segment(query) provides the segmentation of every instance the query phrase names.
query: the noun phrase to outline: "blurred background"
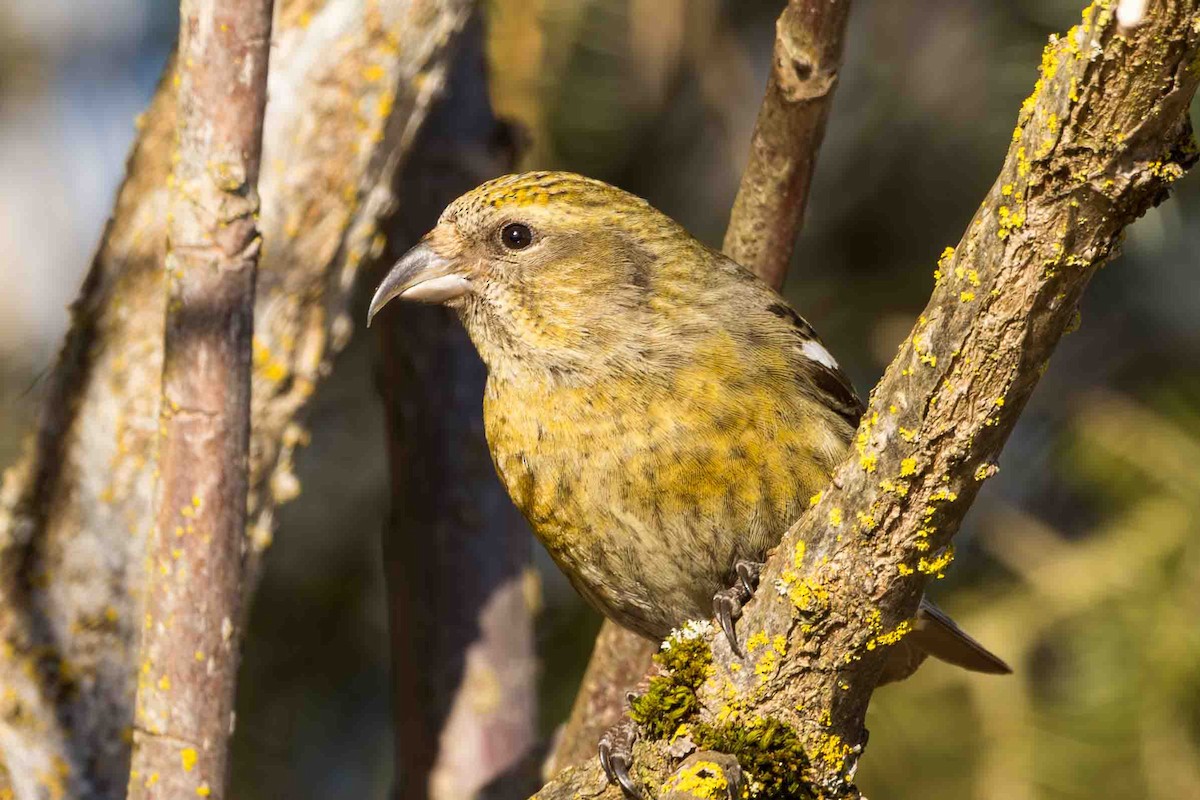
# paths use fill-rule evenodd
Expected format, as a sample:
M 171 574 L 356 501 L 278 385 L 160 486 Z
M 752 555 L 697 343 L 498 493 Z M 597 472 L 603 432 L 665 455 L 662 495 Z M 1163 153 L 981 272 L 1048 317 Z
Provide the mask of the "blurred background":
M 1131 228 L 1121 257 L 1098 275 L 1084 300 L 1082 328 L 1065 339 L 960 536 L 956 568 L 931 592 L 959 621 L 1016 667 L 1011 678 L 977 677 L 931 662 L 911 681 L 879 691 L 868 718 L 872 744 L 858 777 L 867 795 L 896 798 L 1200 797 L 1200 265 L 1200 183 L 1189 177 L 1171 200 Z M 1020 102 L 1030 89 L 1046 37 L 1077 22 L 1080 0 L 859 0 L 853 10 L 843 73 L 787 293 L 850 371 L 862 394 L 871 388 L 928 297 L 936 255 L 958 238 L 1001 164 Z M 296 459 L 303 495 L 283 508 L 248 631 L 239 700 L 234 796 L 241 798 L 386 798 L 392 772 L 386 618 L 379 534 L 388 501 L 384 430 L 366 337 L 357 336 L 312 405 L 312 444 Z M 487 46 L 495 111 L 529 132 L 522 166 L 583 171 L 640 194 L 719 247 L 769 65 L 778 0 L 488 0 Z M 111 204 L 136 123 L 176 37 L 175 3 L 163 0 L 0 0 L 0 465 L 13 461 L 41 402 L 41 377 L 52 362 L 74 297 Z M 545 735 L 565 717 L 599 623 L 538 551 L 542 604 L 538 622 Z

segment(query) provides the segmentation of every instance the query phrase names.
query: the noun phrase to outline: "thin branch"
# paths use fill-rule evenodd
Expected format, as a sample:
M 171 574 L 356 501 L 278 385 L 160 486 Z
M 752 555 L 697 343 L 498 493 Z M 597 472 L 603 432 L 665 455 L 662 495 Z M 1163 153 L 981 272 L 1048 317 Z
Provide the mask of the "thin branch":
M 777 21 L 772 68 L 753 134 L 750 156 L 734 203 L 723 247 L 724 252 L 777 289 L 782 287 L 806 207 L 817 157 L 828 119 L 840 69 L 850 0 L 791 0 Z
M 173 174 L 166 263 L 167 289 L 161 406 L 158 508 L 147 550 L 145 620 L 141 646 L 129 798 L 202 796 L 225 797 L 240 641 L 243 536 L 246 526 L 250 424 L 251 353 L 257 264 L 261 246 L 257 184 L 261 157 L 273 0 L 182 0 L 178 71 L 178 156 Z
M 760 590 L 738 624 L 745 637 L 772 643 L 751 651 L 748 664 L 735 657 L 720 636 L 709 635 L 695 657 L 712 659 L 708 679 L 693 693 L 701 709 L 685 719 L 698 748 L 724 741 L 743 765 L 791 762 L 787 779 L 800 778 L 815 796 L 856 797 L 852 777 L 864 739 L 863 719 L 889 645 L 904 636 L 928 579 L 942 575 L 952 556 L 951 539 L 984 480 L 996 471 L 995 461 L 1060 337 L 1076 317 L 1078 300 L 1091 276 L 1112 255 L 1123 229 L 1160 200 L 1197 157 L 1186 111 L 1200 81 L 1200 0 L 1157 0 L 1134 29 L 1118 27 L 1113 0 L 1104 0 L 1084 10 L 1083 23 L 1048 45 L 1035 91 L 1023 107 L 1003 169 L 957 247 L 942 254 L 931 301 L 872 396 L 851 456 L 811 509 L 790 529 L 768 563 Z M 639 778 L 652 787 L 662 785 L 683 746 L 653 740 L 638 745 Z M 547 800 L 600 789 L 604 781 L 595 760 L 564 773 L 537 796 Z
M 749 161 L 744 172 L 724 240 L 724 252 L 778 289 L 782 288 L 811 187 L 811 181 L 837 81 L 851 0 L 791 0 L 777 20 L 773 63 L 752 138 Z M 545 766 L 548 777 L 592 752 L 604 731 L 619 722 L 627 706 L 625 696 L 652 667 L 651 657 L 658 647 L 605 619 L 570 716 Z

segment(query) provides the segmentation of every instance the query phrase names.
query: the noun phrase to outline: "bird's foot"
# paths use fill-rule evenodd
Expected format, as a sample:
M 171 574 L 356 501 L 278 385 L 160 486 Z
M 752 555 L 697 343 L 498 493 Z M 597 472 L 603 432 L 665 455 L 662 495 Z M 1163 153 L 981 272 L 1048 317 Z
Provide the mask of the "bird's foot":
M 735 626 L 736 620 L 740 618 L 743 605 L 750 600 L 758 586 L 760 574 L 764 565 L 760 562 L 753 562 L 745 560 L 738 560 L 735 565 L 736 581 L 733 586 L 716 593 L 713 599 L 714 614 L 729 642 L 732 651 L 740 658 L 745 658 L 738 641 Z
M 627 717 L 607 731 L 600 740 L 598 747 L 598 754 L 601 765 L 609 782 L 619 785 L 624 795 L 631 800 L 644 800 L 643 795 L 629 773 L 633 758 L 632 748 L 637 739 L 637 727 L 633 720 Z

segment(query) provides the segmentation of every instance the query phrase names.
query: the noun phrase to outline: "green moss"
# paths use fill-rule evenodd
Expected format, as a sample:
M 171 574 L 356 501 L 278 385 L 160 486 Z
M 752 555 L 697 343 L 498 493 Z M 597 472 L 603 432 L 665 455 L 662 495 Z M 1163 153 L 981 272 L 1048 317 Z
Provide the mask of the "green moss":
M 687 723 L 689 735 L 699 749 L 726 753 L 736 757 L 753 789 L 751 796 L 757 800 L 809 800 L 819 796 L 806 781 L 811 772 L 811 762 L 798 735 L 790 725 L 775 719 L 734 719 L 716 724 L 696 721 L 701 707 L 697 693 L 712 671 L 712 654 L 705 637 L 686 630 L 680 634 L 673 635 L 654 659 L 665 673 L 652 679 L 646 692 L 633 700 L 630 714 L 649 739 L 667 739 L 675 735 L 683 724 Z
M 757 789 L 752 796 L 757 800 L 804 800 L 818 796 L 805 779 L 809 772 L 810 761 L 796 732 L 788 724 L 772 719 L 749 722 L 733 722 L 716 725 L 705 723 L 694 724 L 691 729 L 692 737 L 700 749 L 722 752 L 736 757 L 749 783 Z
M 652 678 L 646 692 L 634 699 L 631 705 L 631 715 L 649 738 L 660 739 L 671 737 L 680 725 L 699 711 L 700 703 L 696 693 L 711 671 L 712 653 L 704 637 L 688 638 L 677 636 L 668 640 L 668 647 L 655 655 L 654 660 L 664 669 L 664 674 Z

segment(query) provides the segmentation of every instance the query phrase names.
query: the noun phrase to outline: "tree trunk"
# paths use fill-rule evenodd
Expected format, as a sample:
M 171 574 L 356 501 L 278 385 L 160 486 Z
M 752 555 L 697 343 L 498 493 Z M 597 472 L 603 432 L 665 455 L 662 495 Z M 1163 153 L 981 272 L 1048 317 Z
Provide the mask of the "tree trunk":
M 162 269 L 175 121 L 174 71 L 170 68 L 144 118 L 116 204 L 74 310 L 71 328 L 49 382 L 36 437 L 26 455 L 5 474 L 0 495 L 0 759 L 20 800 L 46 796 L 120 798 L 126 790 L 136 668 L 135 647 L 143 625 L 144 554 L 151 525 L 153 477 L 156 469 L 164 309 Z M 301 414 L 331 360 L 355 330 L 347 306 L 359 269 L 380 254 L 380 219 L 391 210 L 393 177 L 444 82 L 451 46 L 472 5 L 468 0 L 330 0 L 321 4 L 279 0 L 274 28 L 259 191 L 264 249 L 260 257 L 254 330 L 250 480 L 245 568 L 247 585 L 252 587 L 262 553 L 271 541 L 274 508 L 300 491 L 291 469 L 293 452 L 305 440 Z

